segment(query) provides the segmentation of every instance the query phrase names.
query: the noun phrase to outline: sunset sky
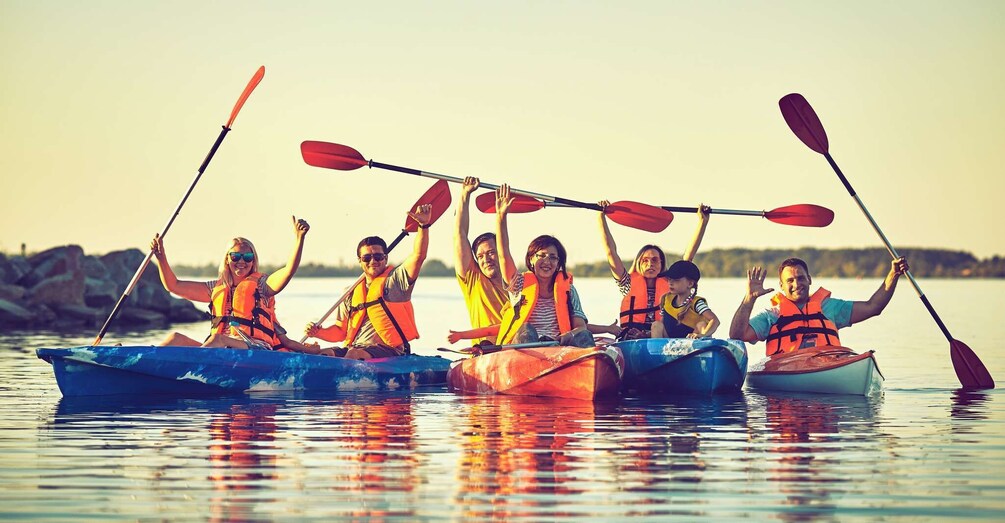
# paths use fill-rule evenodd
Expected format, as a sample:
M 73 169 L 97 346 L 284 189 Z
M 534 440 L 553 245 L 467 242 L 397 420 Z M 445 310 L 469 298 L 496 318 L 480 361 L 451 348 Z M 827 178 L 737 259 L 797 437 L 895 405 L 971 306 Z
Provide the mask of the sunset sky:
M 176 207 L 248 80 L 261 64 L 267 71 L 164 242 L 171 260 L 180 264 L 218 261 L 232 236 L 249 236 L 266 262 L 284 261 L 292 245 L 291 213 L 311 222 L 304 260 L 331 264 L 351 261 L 359 238 L 370 235 L 395 236 L 410 205 L 434 181 L 380 170 L 335 171 L 306 166 L 298 148 L 303 139 L 343 143 L 378 161 L 491 182 L 584 201 L 631 200 L 654 204 L 762 210 L 797 203 L 816 203 L 836 211 L 835 223 L 824 229 L 788 227 L 748 217 L 713 216 L 703 247 L 877 247 L 881 243 L 823 158 L 795 139 L 780 115 L 776 101 L 788 92 L 801 92 L 815 108 L 829 135 L 832 154 L 895 246 L 964 249 L 982 258 L 1005 253 L 1002 153 L 1005 133 L 1005 1 L 830 2 L 589 2 L 168 2 L 4 0 L 0 5 L 0 165 L 6 194 L 0 213 L 0 251 L 9 253 L 75 243 L 92 255 L 129 247 L 146 248 Z M 537 234 L 553 233 L 567 245 L 572 263 L 603 259 L 594 211 L 548 209 L 511 218 L 515 255 Z M 682 251 L 696 226 L 694 215 L 678 215 L 666 232 L 652 235 L 613 225 L 624 258 L 644 243 L 656 242 L 672 253 Z M 451 260 L 451 210 L 432 230 L 431 257 Z M 492 219 L 475 211 L 471 236 L 492 226 Z

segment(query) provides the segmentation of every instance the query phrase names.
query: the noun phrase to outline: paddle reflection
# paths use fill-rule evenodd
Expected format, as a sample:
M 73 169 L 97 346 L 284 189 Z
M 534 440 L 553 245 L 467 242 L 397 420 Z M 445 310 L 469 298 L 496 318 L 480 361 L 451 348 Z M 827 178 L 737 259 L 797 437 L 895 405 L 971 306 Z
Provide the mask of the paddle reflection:
M 614 410 L 613 404 L 553 398 L 487 395 L 463 397 L 466 415 L 462 429 L 461 453 L 457 482 L 459 489 L 456 500 L 463 518 L 564 517 L 575 515 L 561 508 L 564 496 L 588 493 L 582 479 L 599 473 L 588 471 L 593 465 L 581 457 L 594 449 L 595 440 L 591 436 L 596 430 L 596 415 Z
M 982 420 L 987 419 L 990 408 L 990 395 L 985 391 L 978 391 L 962 389 L 957 389 L 952 392 L 952 398 L 951 415 L 954 419 L 965 420 Z M 964 423 L 963 427 L 954 427 L 954 431 L 958 433 L 969 432 L 973 432 L 973 425 Z
M 779 516 L 784 520 L 803 520 L 832 514 L 842 494 L 858 490 L 852 478 L 869 471 L 876 463 L 865 460 L 866 454 L 855 452 L 883 442 L 876 432 L 875 417 L 882 403 L 881 398 L 845 395 L 792 395 L 757 396 L 763 401 L 765 417 L 764 429 L 769 451 L 780 455 L 769 459 L 768 480 L 776 485 L 769 489 L 786 497 L 780 504 L 794 507 L 792 512 L 784 511 Z M 856 474 L 849 474 L 849 467 L 855 470 Z
M 246 520 L 254 516 L 250 509 L 257 503 L 270 501 L 255 497 L 234 496 L 234 492 L 251 491 L 263 488 L 267 481 L 276 479 L 276 459 L 273 451 L 277 428 L 275 417 L 278 406 L 273 403 L 242 403 L 232 405 L 228 411 L 213 414 L 208 429 L 210 443 L 208 448 L 211 467 L 208 478 L 214 491 L 220 493 L 210 497 L 210 521 Z

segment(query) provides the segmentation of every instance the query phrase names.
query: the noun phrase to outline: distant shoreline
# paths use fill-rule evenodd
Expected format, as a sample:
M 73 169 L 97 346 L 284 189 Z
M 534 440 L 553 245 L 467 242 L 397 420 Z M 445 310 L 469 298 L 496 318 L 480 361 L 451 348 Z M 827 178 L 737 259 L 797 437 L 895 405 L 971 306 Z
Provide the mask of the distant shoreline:
M 748 267 L 759 266 L 773 269 L 783 260 L 790 257 L 801 258 L 807 262 L 814 276 L 821 277 L 856 278 L 884 277 L 890 268 L 890 254 L 883 248 L 853 249 L 824 249 L 808 248 L 786 249 L 732 249 L 711 249 L 700 253 L 694 258 L 704 277 L 727 278 L 745 277 Z M 913 274 L 918 277 L 933 278 L 1005 278 L 1005 258 L 997 256 L 980 260 L 969 252 L 940 249 L 905 248 L 900 250 L 900 254 L 909 258 Z M 331 266 L 313 263 L 303 263 L 297 273 L 297 277 L 354 277 L 360 274 L 358 265 Z M 610 273 L 607 262 L 602 260 L 589 263 L 571 263 L 567 270 L 578 277 L 609 277 Z M 216 277 L 218 264 L 208 263 L 204 265 L 173 265 L 175 272 L 193 277 Z M 428 259 L 422 269 L 422 276 L 454 277 L 454 268 L 439 259 Z M 681 258 L 679 253 L 666 253 L 668 262 Z M 269 273 L 279 265 L 263 265 L 262 270 Z M 626 267 L 630 267 L 632 259 L 624 260 Z

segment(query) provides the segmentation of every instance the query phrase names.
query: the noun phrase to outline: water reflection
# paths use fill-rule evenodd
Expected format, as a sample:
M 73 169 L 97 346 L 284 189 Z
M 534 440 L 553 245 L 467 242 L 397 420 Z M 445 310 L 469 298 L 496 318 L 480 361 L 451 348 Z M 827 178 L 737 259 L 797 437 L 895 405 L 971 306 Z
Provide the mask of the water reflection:
M 596 415 L 614 410 L 615 404 L 589 402 L 567 399 L 488 395 L 462 397 L 466 415 L 460 423 L 461 453 L 456 482 L 459 488 L 456 499 L 462 518 L 511 517 L 567 517 L 576 514 L 562 508 L 564 497 L 585 493 L 581 475 L 592 465 L 583 461 L 583 456 L 595 450 L 592 435 L 597 430 Z
M 799 521 L 833 515 L 842 494 L 857 491 L 856 478 L 869 474 L 876 456 L 868 459 L 862 449 L 889 444 L 888 438 L 877 433 L 875 418 L 883 399 L 846 395 L 790 395 L 760 396 L 764 409 L 764 436 L 768 443 L 767 451 L 779 455 L 769 458 L 767 479 L 774 485 L 770 488 L 785 497 L 779 503 L 788 509 L 780 510 L 779 518 L 786 521 Z
M 954 419 L 963 420 L 987 420 L 991 405 L 990 402 L 991 397 L 987 391 L 979 391 L 963 389 L 959 389 L 952 392 L 952 401 L 951 414 Z M 970 432 L 973 428 L 971 425 L 965 424 L 964 432 Z

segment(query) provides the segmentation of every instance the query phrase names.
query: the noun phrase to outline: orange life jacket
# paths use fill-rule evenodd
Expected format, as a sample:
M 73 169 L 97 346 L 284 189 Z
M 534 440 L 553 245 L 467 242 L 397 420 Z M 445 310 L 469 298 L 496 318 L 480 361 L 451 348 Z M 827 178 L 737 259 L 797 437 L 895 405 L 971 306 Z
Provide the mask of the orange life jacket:
M 259 290 L 260 281 L 268 276 L 256 272 L 249 275 L 234 287 L 233 291 L 222 281 L 212 289 L 209 310 L 212 317 L 212 332 L 230 335 L 231 324 L 237 322 L 237 328 L 252 338 L 266 342 L 275 349 L 282 348 L 281 343 L 276 333 L 275 301 L 273 296 L 263 298 Z
M 659 310 L 660 299 L 669 292 L 669 283 L 666 277 L 657 277 L 655 281 L 655 293 L 653 306 L 648 306 L 648 292 L 645 277 L 637 272 L 629 273 L 630 281 L 630 291 L 621 301 L 620 324 L 621 329 L 634 328 L 645 330 L 651 329 L 651 322 L 646 321 L 648 315 Z
M 384 344 L 392 348 L 403 347 L 406 354 L 411 352 L 408 341 L 419 338 L 416 325 L 413 308 L 411 302 L 389 302 L 384 299 L 384 283 L 394 267 L 389 265 L 383 273 L 371 281 L 367 288 L 364 279 L 353 290 L 350 306 L 350 314 L 347 325 L 345 342 L 346 346 L 352 345 L 363 323 L 367 317 Z
M 512 307 L 506 307 L 503 311 L 503 318 L 497 338 L 497 344 L 506 344 L 511 342 L 530 316 L 538 300 L 538 281 L 532 272 L 523 272 L 524 283 L 519 302 Z M 572 330 L 571 288 L 573 279 L 571 275 L 564 277 L 561 272 L 556 272 L 554 280 L 553 294 L 560 335 Z
M 779 293 L 772 298 L 772 304 L 779 307 L 779 318 L 769 331 L 766 341 L 766 354 L 770 355 L 782 352 L 791 352 L 802 348 L 804 340 L 808 337 L 815 338 L 810 346 L 841 345 L 838 335 L 838 330 L 835 324 L 822 313 L 822 302 L 830 296 L 830 292 L 820 287 L 811 297 L 802 310 L 783 294 Z

